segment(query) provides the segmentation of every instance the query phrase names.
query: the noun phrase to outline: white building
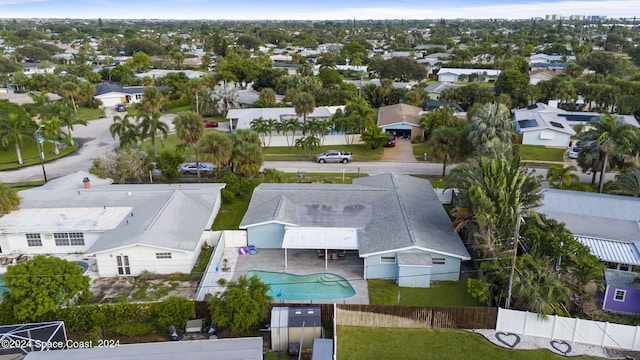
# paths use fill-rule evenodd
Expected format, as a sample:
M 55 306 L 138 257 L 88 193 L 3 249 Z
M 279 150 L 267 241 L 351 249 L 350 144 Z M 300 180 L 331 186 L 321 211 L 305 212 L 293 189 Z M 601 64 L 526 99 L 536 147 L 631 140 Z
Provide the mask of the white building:
M 82 254 L 96 259 L 98 276 L 118 276 L 137 275 L 144 271 L 161 274 L 180 273 L 189 273 L 197 260 L 202 246 L 209 236 L 211 227 L 220 206 L 220 191 L 225 184 L 148 184 L 112 185 L 110 179 L 100 179 L 88 173 L 80 171 L 52 181 L 40 187 L 20 192 L 21 202 L 20 208 L 0 218 L 0 256 L 23 254 L 27 255 L 46 254 L 61 256 L 69 254 Z

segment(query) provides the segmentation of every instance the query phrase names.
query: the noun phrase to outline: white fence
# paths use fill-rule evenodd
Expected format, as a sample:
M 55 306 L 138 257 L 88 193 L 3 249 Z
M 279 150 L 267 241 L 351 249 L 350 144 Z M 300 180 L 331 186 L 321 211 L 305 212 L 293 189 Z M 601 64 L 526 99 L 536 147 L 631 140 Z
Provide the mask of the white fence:
M 208 265 L 198 287 L 196 294 L 196 300 L 200 301 L 204 300 L 205 296 L 221 276 L 232 274 L 227 272 L 223 274 L 219 271 L 221 262 L 225 253 L 225 248 L 235 248 L 242 247 L 247 245 L 247 240 L 246 231 L 242 230 L 234 231 L 227 230 L 212 232 L 218 235 L 214 250 L 212 254 Z M 234 251 L 234 255 L 238 254 Z
M 438 200 L 443 204 L 451 204 L 453 199 L 453 189 L 442 189 L 437 188 L 433 189 L 435 190 Z
M 272 135 L 270 139 L 268 135 L 264 137 L 264 146 L 277 147 L 292 146 L 293 148 L 296 140 L 304 136 L 301 134 L 296 134 L 292 142 L 291 136 L 288 137 L 288 143 L 287 138 L 281 135 Z M 321 145 L 325 146 L 338 145 L 347 145 L 347 138 L 343 135 L 326 135 L 321 141 Z M 353 144 L 360 144 L 360 134 L 354 135 Z M 350 143 L 352 141 L 351 136 L 352 135 L 348 135 L 349 141 Z
M 574 343 L 580 343 L 612 348 L 631 350 L 640 350 L 640 327 L 603 322 L 557 316 L 549 316 L 545 319 L 538 318 L 538 314 L 533 313 L 499 308 L 496 325 L 496 331 L 524 336 L 533 336 Z
M 236 248 L 243 247 L 247 245 L 247 235 L 246 231 L 242 230 L 237 230 L 233 231 L 229 230 L 225 230 L 223 233 L 223 237 L 225 240 L 225 247 L 229 247 Z

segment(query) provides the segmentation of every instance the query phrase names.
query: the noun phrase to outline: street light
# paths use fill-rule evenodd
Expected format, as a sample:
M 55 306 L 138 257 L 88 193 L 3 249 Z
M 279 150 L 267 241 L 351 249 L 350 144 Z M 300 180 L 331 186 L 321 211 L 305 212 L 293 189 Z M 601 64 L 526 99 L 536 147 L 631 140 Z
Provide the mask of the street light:
M 42 169 L 44 178 L 44 182 L 47 183 L 47 177 L 44 164 L 44 147 L 43 145 L 44 137 L 41 141 L 39 133 L 41 129 L 42 130 L 43 126 L 41 124 L 36 131 L 35 136 L 38 148 L 39 155 L 41 162 Z

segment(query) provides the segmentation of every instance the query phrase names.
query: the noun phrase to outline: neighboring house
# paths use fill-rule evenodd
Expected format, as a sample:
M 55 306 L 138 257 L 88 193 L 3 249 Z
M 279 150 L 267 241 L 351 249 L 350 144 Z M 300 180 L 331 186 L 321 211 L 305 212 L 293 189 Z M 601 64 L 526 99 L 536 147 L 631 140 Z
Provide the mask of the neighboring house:
M 170 73 L 184 73 L 189 79 L 195 78 L 199 78 L 205 76 L 206 74 L 205 72 L 189 70 L 176 70 L 158 69 L 154 69 L 146 72 L 140 73 L 134 75 L 136 78 L 141 79 L 147 77 L 154 79 L 157 78 L 162 78 L 166 76 Z
M 0 100 L 7 100 L 11 102 L 19 105 L 30 104 L 34 103 L 34 102 L 30 95 L 26 93 L 15 93 L 12 91 L 8 91 L 6 92 L 0 91 Z M 62 97 L 56 94 L 52 93 L 47 93 L 47 95 L 49 102 L 56 101 L 62 99 Z
M 360 89 L 370 84 L 374 85 L 378 87 L 381 86 L 380 79 L 373 79 L 369 80 L 343 80 L 344 83 L 356 85 L 355 86 Z M 406 82 L 394 82 L 392 83 L 392 87 L 398 89 L 404 89 L 409 90 L 413 87 L 412 83 Z
M 94 98 L 101 101 L 104 107 L 112 107 L 118 104 L 126 104 L 137 103 L 142 100 L 145 87 L 143 86 L 137 86 L 125 87 L 121 85 L 104 83 L 96 85 L 96 94 Z M 169 88 L 165 86 L 155 87 L 159 90 L 169 90 Z
M 226 118 L 230 120 L 231 130 L 240 129 L 250 129 L 253 121 L 260 118 L 265 119 L 263 120 L 274 119 L 280 121 L 292 118 L 298 118 L 301 124 L 304 120 L 304 117 L 297 115 L 294 107 L 282 107 L 280 108 L 258 108 L 236 109 L 231 109 L 227 114 Z M 318 107 L 311 113 L 307 115 L 307 121 L 311 119 L 317 119 L 322 120 L 327 119 L 333 115 L 339 109 L 344 110 L 344 106 L 325 106 L 323 107 Z
M 315 254 L 319 249 L 356 250 L 364 262 L 364 279 L 395 279 L 400 286 L 415 287 L 429 287 L 431 281 L 446 280 L 459 281 L 461 261 L 469 260 L 470 256 L 459 237 L 451 226 L 451 222 L 428 180 L 390 173 L 356 179 L 350 184 L 274 184 L 264 183 L 255 188 L 249 207 L 240 225 L 240 229 L 246 229 L 248 242 L 260 248 L 283 249 L 307 249 Z
M 301 66 L 301 64 L 294 64 L 286 62 L 274 62 L 272 66 L 274 69 L 278 69 L 286 71 L 288 75 L 296 75 L 298 74 L 298 70 Z
M 460 87 L 460 85 L 452 84 L 454 83 L 444 82 L 438 82 L 440 83 L 432 84 L 428 85 L 425 89 L 425 90 L 428 94 L 429 98 L 432 100 L 439 100 L 441 94 L 444 90 L 451 89 L 455 89 Z
M 437 73 L 439 82 L 452 82 L 471 81 L 475 78 L 475 81 L 486 82 L 495 81 L 500 73 L 500 70 L 488 69 L 477 69 L 455 68 L 442 68 Z
M 134 276 L 146 271 L 160 274 L 189 273 L 195 264 L 205 241 L 209 239 L 211 226 L 220 206 L 220 191 L 225 184 L 150 184 L 112 185 L 110 179 L 101 179 L 85 172 L 80 171 L 51 181 L 43 186 L 20 192 L 21 202 L 20 208 L 0 218 L 0 254 L 18 253 L 27 255 L 48 254 L 63 256 L 69 254 L 83 254 L 96 259 L 98 276 Z
M 606 286 L 603 301 L 602 310 L 628 315 L 640 315 L 640 274 L 634 272 L 630 272 L 607 269 L 605 272 L 605 278 Z
M 424 135 L 424 130 L 420 124 L 422 118 L 423 110 L 421 107 L 405 104 L 396 104 L 394 105 L 380 107 L 378 114 L 377 125 L 383 129 L 384 131 L 400 137 L 410 137 L 411 139 L 418 138 Z
M 640 267 L 640 229 L 638 225 L 640 221 L 640 199 L 635 197 L 562 190 L 547 188 L 544 192 L 542 204 L 537 210 L 548 217 L 564 223 L 568 229 L 572 232 L 577 240 L 591 249 L 591 253 L 601 259 L 609 268 L 627 271 L 632 271 L 634 267 Z
M 531 85 L 535 85 L 541 81 L 548 81 L 552 79 L 559 74 L 556 72 L 541 69 L 539 70 L 532 70 L 529 74 L 529 84 Z
M 435 109 L 437 109 L 441 107 L 451 107 L 454 111 L 456 113 L 461 113 L 465 111 L 457 104 L 452 102 L 434 101 L 426 101 L 421 104 L 423 111 L 431 111 Z
M 576 135 L 575 131 L 563 116 L 559 116 L 558 112 L 547 106 L 540 106 L 537 104 L 528 107 L 513 110 L 516 131 L 521 137 L 521 143 L 527 145 L 540 145 L 554 147 L 567 147 L 572 136 Z
M 572 55 L 567 56 L 565 55 L 550 55 L 541 53 L 539 54 L 532 54 L 529 58 L 529 63 L 532 64 L 536 63 L 555 64 L 562 64 L 571 61 L 575 61 L 576 57 Z
M 24 74 L 29 77 L 35 74 L 54 74 L 55 70 L 55 66 L 43 66 L 42 64 L 38 63 L 26 62 L 28 63 L 21 63 L 23 75 Z
M 571 126 L 580 125 L 588 125 L 589 122 L 601 118 L 603 114 L 592 112 L 586 112 L 568 111 L 561 109 L 556 106 L 548 105 L 540 102 L 521 109 L 512 110 L 514 113 L 519 110 L 525 112 L 538 113 L 546 113 L 550 120 L 554 117 L 556 121 L 565 121 Z M 626 123 L 627 123 L 640 128 L 640 125 L 633 115 L 616 115 L 622 117 Z M 549 104 L 553 104 L 558 103 L 555 101 L 550 101 Z

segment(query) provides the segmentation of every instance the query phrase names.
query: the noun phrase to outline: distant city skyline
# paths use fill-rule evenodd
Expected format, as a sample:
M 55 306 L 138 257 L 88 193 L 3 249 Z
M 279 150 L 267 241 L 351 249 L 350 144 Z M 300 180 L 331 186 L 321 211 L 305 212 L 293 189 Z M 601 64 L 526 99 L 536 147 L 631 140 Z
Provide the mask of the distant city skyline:
M 429 0 L 399 0 L 392 3 L 387 0 L 360 0 L 342 1 L 330 0 L 309 2 L 286 0 L 263 1 L 251 0 L 241 0 L 224 2 L 203 0 L 139 0 L 133 1 L 113 0 L 0 0 L 0 18 L 46 18 L 107 19 L 181 19 L 242 20 L 349 20 L 436 19 L 443 18 L 486 19 L 495 18 L 518 19 L 543 18 L 550 13 L 568 17 L 572 15 L 595 16 L 605 16 L 609 18 L 632 18 L 636 15 L 640 18 L 640 0 L 613 0 L 591 1 L 567 0 L 494 0 L 490 2 L 478 0 L 453 0 L 445 2 Z

